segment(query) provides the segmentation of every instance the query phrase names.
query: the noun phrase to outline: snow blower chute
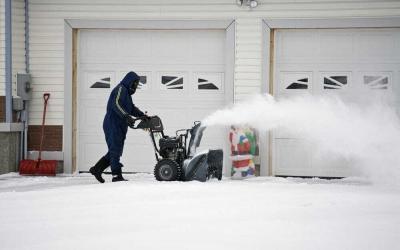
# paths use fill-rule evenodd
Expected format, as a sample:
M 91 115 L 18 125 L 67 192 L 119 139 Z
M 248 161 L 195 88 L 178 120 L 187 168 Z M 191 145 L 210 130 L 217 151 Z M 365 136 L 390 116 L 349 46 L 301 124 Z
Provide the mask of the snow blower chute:
M 195 155 L 195 149 L 199 146 L 205 127 L 201 127 L 201 122 L 195 122 L 193 127 L 189 129 L 185 129 L 177 130 L 175 136 L 171 137 L 165 135 L 163 125 L 161 119 L 157 116 L 153 116 L 149 119 L 137 118 L 131 128 L 136 129 L 143 129 L 148 131 L 150 135 L 155 151 L 155 155 L 157 162 L 154 169 L 155 178 L 159 181 L 188 181 L 195 180 L 204 182 L 211 178 L 222 179 L 223 153 L 222 149 L 210 150 Z M 136 125 L 136 121 L 139 123 Z

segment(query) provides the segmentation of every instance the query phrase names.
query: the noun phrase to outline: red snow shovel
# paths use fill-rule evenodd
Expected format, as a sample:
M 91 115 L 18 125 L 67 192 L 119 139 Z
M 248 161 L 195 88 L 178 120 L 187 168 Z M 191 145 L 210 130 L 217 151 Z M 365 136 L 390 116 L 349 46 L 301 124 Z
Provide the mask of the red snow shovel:
M 19 171 L 20 175 L 31 175 L 50 176 L 54 176 L 56 175 L 56 171 L 57 161 L 55 160 L 42 160 L 41 157 L 42 149 L 44 138 L 44 129 L 46 113 L 47 104 L 48 100 L 50 97 L 50 93 L 46 93 L 43 95 L 44 103 L 44 109 L 42 122 L 41 137 L 40 145 L 39 154 L 37 161 L 33 160 L 21 160 L 20 163 Z

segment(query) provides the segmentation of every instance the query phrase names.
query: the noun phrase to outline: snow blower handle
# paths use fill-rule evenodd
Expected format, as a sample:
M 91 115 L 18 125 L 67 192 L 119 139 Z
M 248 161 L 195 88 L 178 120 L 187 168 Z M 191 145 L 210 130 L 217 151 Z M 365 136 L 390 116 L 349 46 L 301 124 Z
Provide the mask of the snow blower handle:
M 141 129 L 147 131 L 149 131 L 152 126 L 152 122 L 153 118 L 159 118 L 156 116 L 149 116 L 145 115 L 140 117 L 134 118 L 131 119 L 131 123 L 129 126 L 130 128 L 135 129 Z
M 128 125 L 130 128 L 134 129 L 138 129 L 138 126 L 141 121 L 144 120 L 144 116 L 142 117 L 132 118 L 134 117 L 130 116 L 127 119 L 129 120 Z M 137 125 L 138 120 L 139 122 Z
M 46 116 L 47 104 L 50 97 L 50 93 L 45 93 L 43 94 L 44 104 L 44 108 L 42 122 L 41 138 L 39 151 L 38 162 L 40 162 L 41 158 L 42 149 L 44 138 L 44 136 L 45 120 Z

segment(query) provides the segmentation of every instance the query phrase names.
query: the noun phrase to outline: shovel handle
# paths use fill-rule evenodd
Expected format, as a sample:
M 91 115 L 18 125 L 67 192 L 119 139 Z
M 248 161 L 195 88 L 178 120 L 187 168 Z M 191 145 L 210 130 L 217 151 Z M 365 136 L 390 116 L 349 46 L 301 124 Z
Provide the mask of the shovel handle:
M 47 102 L 50 97 L 50 93 L 44 93 L 43 96 L 44 101 Z

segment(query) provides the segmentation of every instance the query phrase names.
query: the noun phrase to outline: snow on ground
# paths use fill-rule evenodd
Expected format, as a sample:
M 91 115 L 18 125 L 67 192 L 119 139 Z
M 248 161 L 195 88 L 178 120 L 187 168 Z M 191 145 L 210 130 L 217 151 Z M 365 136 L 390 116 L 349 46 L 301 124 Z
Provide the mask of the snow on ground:
M 72 177 L 21 177 L 16 174 L 0 175 L 0 249 L 158 249 L 301 249 L 400 249 L 400 190 L 396 188 L 376 186 L 362 179 L 327 180 L 313 179 L 288 179 L 269 177 L 261 177 L 239 181 L 226 179 L 220 182 L 212 181 L 206 183 L 192 182 L 156 182 L 151 175 L 145 174 L 126 175 L 130 182 L 120 183 L 109 183 L 110 176 L 106 176 L 108 183 L 98 184 L 90 175 L 84 174 Z

